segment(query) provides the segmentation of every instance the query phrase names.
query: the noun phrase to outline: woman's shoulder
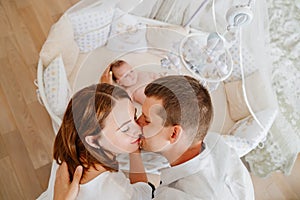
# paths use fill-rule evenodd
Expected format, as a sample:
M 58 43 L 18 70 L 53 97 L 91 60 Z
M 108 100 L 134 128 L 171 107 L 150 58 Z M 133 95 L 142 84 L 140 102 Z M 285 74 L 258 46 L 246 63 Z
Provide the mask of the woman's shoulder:
M 126 176 L 121 172 L 111 172 L 107 171 L 107 172 L 102 173 L 95 178 L 91 181 L 85 184 L 81 184 L 80 187 L 80 191 L 78 195 L 79 199 L 94 199 L 99 196 L 104 197 L 107 199 L 109 199 L 113 197 L 119 197 L 123 196 L 126 191 L 122 189 L 124 187 L 125 189 L 127 184 L 130 184 L 129 180 L 127 180 Z M 121 198 L 116 198 L 119 199 L 123 199 Z
M 122 171 L 117 171 L 119 172 L 111 172 L 106 178 L 105 183 L 102 188 L 103 190 L 102 195 L 103 195 L 109 199 L 129 199 L 131 198 L 128 198 L 132 196 L 134 191 L 132 188 L 132 186 L 129 179 L 128 179 Z
M 131 184 L 129 179 L 125 175 L 121 170 L 117 172 L 106 172 L 101 175 L 97 179 L 93 180 L 94 183 L 84 188 L 81 186 L 79 194 L 77 199 L 97 199 L 101 196 L 101 199 L 121 199 L 125 200 L 134 199 L 151 199 L 152 188 L 146 183 L 141 183 Z
M 127 178 L 123 171 L 121 170 L 114 172 L 110 172 L 109 176 L 119 178 L 123 177 L 121 178 Z
M 84 184 L 81 184 L 81 186 L 84 186 L 90 184 L 88 183 L 99 182 L 106 182 L 114 180 L 120 180 L 118 181 L 122 180 L 127 181 L 127 177 L 125 175 L 122 171 L 114 172 L 107 171 L 105 172 L 104 172 L 100 174 L 92 180 Z

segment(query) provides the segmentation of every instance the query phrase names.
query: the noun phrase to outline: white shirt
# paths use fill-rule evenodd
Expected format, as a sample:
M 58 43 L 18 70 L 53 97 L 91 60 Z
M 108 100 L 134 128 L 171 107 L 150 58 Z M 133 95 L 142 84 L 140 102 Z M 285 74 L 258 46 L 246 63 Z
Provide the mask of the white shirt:
M 155 200 L 161 200 L 170 199 L 174 200 L 181 199 L 179 200 L 210 199 L 215 200 L 224 199 L 229 200 L 233 199 L 240 200 L 254 200 L 254 192 L 251 178 L 247 170 L 234 150 L 228 147 L 224 142 L 222 137 L 218 134 L 212 133 L 208 133 L 204 140 L 205 148 L 199 155 L 184 163 L 161 171 L 161 184 L 157 189 L 155 193 Z
M 139 182 L 131 185 L 129 179 L 125 176 L 123 172 L 119 171 L 120 172 L 111 172 L 107 171 L 107 172 L 102 173 L 89 182 L 84 184 L 80 184 L 80 189 L 78 194 L 77 199 L 84 200 L 102 199 L 113 200 L 148 200 L 152 199 L 152 188 L 147 184 L 149 183 Z M 39 200 L 52 200 L 54 193 L 54 185 L 56 173 L 57 165 L 54 161 L 53 163 L 49 183 L 48 188 L 45 192 L 38 197 Z
M 77 199 L 84 199 L 89 200 L 96 199 L 119 200 L 147 200 L 152 199 L 152 189 L 148 184 L 143 182 L 139 182 L 134 184 L 130 184 L 129 179 L 127 179 L 125 175 L 120 171 L 116 173 L 106 172 L 101 174 L 91 181 L 85 184 L 81 184 L 79 193 Z

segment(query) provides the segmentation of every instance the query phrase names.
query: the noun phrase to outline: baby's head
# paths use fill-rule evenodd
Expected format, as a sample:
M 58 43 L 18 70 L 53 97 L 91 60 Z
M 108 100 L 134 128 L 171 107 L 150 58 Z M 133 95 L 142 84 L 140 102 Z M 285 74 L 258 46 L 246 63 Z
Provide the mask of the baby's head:
M 110 71 L 112 71 L 113 79 L 116 83 L 122 86 L 127 87 L 134 85 L 137 81 L 137 75 L 136 71 L 133 70 L 133 67 L 126 62 L 122 60 L 117 60 L 110 64 Z

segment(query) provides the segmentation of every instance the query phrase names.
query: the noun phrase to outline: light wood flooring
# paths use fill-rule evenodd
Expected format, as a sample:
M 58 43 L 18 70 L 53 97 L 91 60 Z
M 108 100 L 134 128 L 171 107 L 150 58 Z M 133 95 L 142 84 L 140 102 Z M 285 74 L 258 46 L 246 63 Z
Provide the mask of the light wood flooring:
M 33 82 L 36 77 L 37 64 L 39 52 L 45 40 L 51 25 L 61 16 L 64 11 L 80 0 L 0 0 L 0 115 L 0 200 L 20 200 L 25 199 L 32 200 L 39 196 L 46 188 L 50 172 L 51 153 L 54 136 L 49 117 L 43 106 L 38 103 L 35 92 L 36 88 Z M 300 157 L 299 157 L 291 175 L 286 177 L 279 173 L 275 173 L 267 179 L 262 179 L 257 177 L 253 177 L 256 194 L 257 199 L 300 199 Z

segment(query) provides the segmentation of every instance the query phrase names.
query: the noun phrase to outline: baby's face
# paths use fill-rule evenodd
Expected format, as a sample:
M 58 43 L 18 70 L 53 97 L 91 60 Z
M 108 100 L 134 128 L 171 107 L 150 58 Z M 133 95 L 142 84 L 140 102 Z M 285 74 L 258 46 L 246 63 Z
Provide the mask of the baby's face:
M 124 86 L 124 87 L 128 87 L 133 85 L 136 84 L 137 80 L 137 72 L 133 70 L 132 66 L 131 66 L 127 63 L 125 63 L 120 66 L 120 67 L 112 69 L 113 73 L 117 80 L 116 80 L 118 84 Z

